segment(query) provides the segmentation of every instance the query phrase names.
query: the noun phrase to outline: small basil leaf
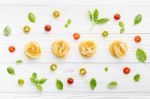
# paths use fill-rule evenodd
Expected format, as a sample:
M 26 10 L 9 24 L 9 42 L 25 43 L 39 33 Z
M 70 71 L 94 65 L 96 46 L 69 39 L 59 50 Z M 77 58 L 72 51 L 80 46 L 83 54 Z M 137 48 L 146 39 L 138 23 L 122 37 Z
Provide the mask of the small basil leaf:
M 67 21 L 67 24 L 71 24 L 72 22 L 71 18 L 70 20 L 69 18 Z
M 121 28 L 120 30 L 120 34 L 123 34 L 125 32 L 125 28 Z
M 136 82 L 140 81 L 140 74 L 136 74 L 134 77 L 134 81 Z
M 29 11 L 28 16 L 29 21 L 33 23 L 36 22 L 36 18 L 34 14 L 31 12 L 30 13 Z
M 56 86 L 58 90 L 63 90 L 63 85 L 62 81 L 58 80 L 56 80 Z
M 96 79 L 92 78 L 90 81 L 90 86 L 93 91 L 96 87 L 97 85 L 97 83 Z
M 96 21 L 98 22 L 95 23 L 100 24 L 104 24 L 108 22 L 109 20 L 109 18 L 102 18 Z
M 120 20 L 119 25 L 122 29 L 124 27 L 124 23 L 121 21 Z
M 17 59 L 16 64 L 22 64 L 24 62 L 22 60 L 18 60 Z
M 41 85 L 37 84 L 36 87 L 39 91 L 42 91 L 43 89 Z
M 108 72 L 109 68 L 107 67 L 105 67 L 104 70 L 106 72 Z
M 144 63 L 147 59 L 147 55 L 145 51 L 143 49 L 139 48 L 136 50 L 136 57 L 139 62 L 143 62 Z
M 37 83 L 37 80 L 33 78 L 30 78 L 30 81 L 33 83 Z
M 141 23 L 142 19 L 142 15 L 141 14 L 137 14 L 139 15 L 135 16 L 134 21 L 134 25 L 136 25 L 140 23 Z
M 43 78 L 39 80 L 38 82 L 39 84 L 43 84 L 48 80 L 46 78 Z
M 12 75 L 16 74 L 15 73 L 15 69 L 12 67 L 8 67 L 7 70 L 8 73 Z
M 9 36 L 11 33 L 11 27 L 10 26 L 6 26 L 3 31 L 4 36 Z
M 95 9 L 93 15 L 93 20 L 96 22 L 98 18 L 99 14 L 99 13 L 98 9 Z
M 93 17 L 92 14 L 92 12 L 91 11 L 88 11 L 89 17 L 92 22 Z
M 32 73 L 32 74 L 31 78 L 34 79 L 38 78 L 37 77 L 37 74 L 36 73 Z
M 115 89 L 118 85 L 119 84 L 115 81 L 113 81 L 111 82 L 107 85 L 108 90 L 109 89 Z

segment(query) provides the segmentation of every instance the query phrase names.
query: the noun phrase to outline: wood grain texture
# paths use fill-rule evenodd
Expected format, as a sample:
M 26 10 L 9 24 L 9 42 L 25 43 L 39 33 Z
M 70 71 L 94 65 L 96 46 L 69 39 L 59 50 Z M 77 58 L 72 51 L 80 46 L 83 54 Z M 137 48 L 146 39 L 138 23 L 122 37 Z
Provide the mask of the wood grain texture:
M 75 0 L 53 1 L 47 0 L 43 1 L 39 0 L 14 0 L 12 1 L 8 0 L 0 1 L 0 41 L 1 39 L 0 46 L 0 68 L 0 99 L 48 99 L 52 98 L 65 99 L 129 99 L 150 99 L 150 72 L 149 74 L 150 68 L 150 42 L 150 33 L 149 29 L 150 23 L 149 17 L 150 1 L 148 0 L 127 0 L 123 1 L 113 0 L 109 0 L 104 2 L 103 0 Z M 128 43 L 129 50 L 126 57 L 121 59 L 116 59 L 110 55 L 108 49 L 110 42 L 116 39 L 120 39 Z M 59 59 L 54 56 L 51 52 L 51 46 L 52 42 L 59 39 L 64 39 L 70 43 L 71 49 L 67 57 L 63 59 Z M 96 53 L 93 57 L 88 59 L 84 58 L 79 54 L 78 45 L 81 41 L 88 40 L 86 39 L 94 40 L 97 45 L 97 49 Z M 35 60 L 31 60 L 27 58 L 24 54 L 24 48 L 26 43 L 31 40 L 39 42 L 42 48 L 42 53 L 41 57 Z M 109 23 L 101 26 L 97 25 L 91 29 L 91 23 L 88 17 L 88 10 L 94 10 L 95 8 L 99 9 L 101 17 L 107 17 L 111 18 Z M 48 81 L 43 86 L 44 90 L 43 93 L 38 92 L 35 87 L 35 86 L 31 84 L 29 79 L 32 73 L 33 72 L 37 72 L 40 77 L 47 77 Z M 144 49 L 147 52 L 148 58 L 146 63 L 140 63 L 136 60 L 135 53 L 136 49 L 140 47 Z M 121 20 L 125 22 L 126 33 L 122 34 L 119 34 L 119 27 L 117 23 L 113 20 L 113 16 L 116 12 L 120 13 L 122 16 Z M 114 80 L 118 81 L 120 86 L 115 90 L 108 90 L 106 87 L 107 83 Z M 139 13 L 143 15 L 143 20 L 141 24 L 135 27 L 133 25 L 133 20 L 135 16 Z M 6 25 L 10 25 L 12 28 L 12 33 L 10 37 L 4 37 L 2 33 L 3 29 Z M 61 79 L 64 83 L 64 90 L 61 92 L 56 89 L 55 84 L 55 79 Z M 98 84 L 95 90 L 91 92 L 89 85 L 89 80 L 94 77 L 97 79 Z M 27 20 L 27 16 L 28 12 L 33 12 L 37 17 L 37 21 L 35 24 L 31 23 Z M 8 75 L 6 69 L 9 66 L 13 66 L 16 70 L 16 75 L 12 76 Z M 131 66 L 132 73 L 127 76 L 122 73 L 122 68 L 126 66 Z M 52 11 L 57 9 L 61 11 L 61 17 L 56 20 L 51 15 Z M 53 63 L 58 63 L 58 69 L 55 73 L 49 71 L 49 65 Z M 32 29 L 30 33 L 25 35 L 22 30 L 23 25 L 30 25 Z M 86 77 L 81 77 L 78 72 L 81 67 L 85 67 L 88 73 Z M 75 80 L 75 84 L 72 86 L 68 86 L 66 83 L 66 78 L 72 76 Z M 141 76 L 141 80 L 138 84 L 133 81 L 133 75 L 140 72 Z M 133 39 L 135 35 L 141 35 L 143 41 L 139 44 L 135 44 Z M 10 44 L 16 46 L 17 51 L 13 54 L 10 54 L 7 49 Z M 72 34 L 75 32 L 79 32 L 81 35 L 81 39 L 77 41 L 73 40 Z M 109 37 L 105 39 L 101 37 L 101 32 L 104 30 L 109 30 L 110 34 Z M 64 29 L 64 24 L 68 18 L 72 18 L 72 23 L 68 29 Z M 46 33 L 43 27 L 47 24 L 52 24 L 52 30 L 50 33 Z M 20 78 L 24 78 L 26 82 L 23 87 L 18 86 L 17 81 Z M 17 59 L 21 59 L 25 62 L 21 65 L 16 65 L 15 62 Z M 105 65 L 109 67 L 109 73 L 104 72 Z

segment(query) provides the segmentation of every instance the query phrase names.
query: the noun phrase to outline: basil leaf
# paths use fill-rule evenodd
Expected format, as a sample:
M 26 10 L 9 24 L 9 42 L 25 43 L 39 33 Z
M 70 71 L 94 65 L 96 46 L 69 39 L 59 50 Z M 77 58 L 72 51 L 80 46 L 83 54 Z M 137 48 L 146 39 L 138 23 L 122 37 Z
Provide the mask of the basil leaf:
M 56 80 L 56 86 L 58 90 L 63 90 L 63 85 L 62 81 L 58 80 Z
M 109 18 L 102 18 L 96 21 L 98 22 L 95 23 L 100 24 L 104 24 L 108 22 L 109 20 Z
M 140 23 L 141 23 L 142 19 L 142 15 L 141 14 L 137 14 L 139 15 L 135 16 L 134 21 L 134 25 L 136 25 Z
M 70 20 L 69 18 L 67 21 L 67 24 L 71 24 L 72 22 L 71 18 Z
M 41 85 L 37 84 L 36 87 L 39 91 L 42 91 L 43 89 Z
M 72 20 L 71 19 L 67 19 L 67 21 L 65 25 L 64 24 L 65 28 L 68 28 L 72 22 Z
M 124 27 L 124 23 L 121 21 L 120 20 L 119 25 L 122 29 Z
M 107 67 L 105 67 L 104 70 L 106 72 L 108 72 L 109 68 Z
M 90 86 L 93 91 L 97 85 L 97 83 L 96 79 L 92 78 L 90 81 Z
M 118 85 L 119 84 L 115 81 L 113 81 L 111 82 L 107 85 L 108 90 L 109 89 L 115 89 Z
M 8 67 L 7 70 L 8 73 L 12 75 L 16 74 L 15 73 L 15 69 L 12 67 Z
M 4 29 L 3 32 L 4 36 L 9 36 L 11 33 L 11 27 L 7 25 Z
M 88 11 L 89 17 L 92 22 L 93 17 L 92 14 L 92 12 L 91 11 Z
M 65 28 L 68 28 L 69 26 L 69 24 L 65 24 Z
M 48 80 L 46 78 L 43 78 L 39 80 L 38 82 L 39 84 L 43 84 Z
M 37 78 L 37 74 L 36 73 L 32 73 L 32 77 L 30 78 L 35 79 Z
M 123 34 L 125 32 L 125 28 L 121 28 L 120 30 L 120 34 Z
M 144 63 L 147 59 L 147 55 L 145 51 L 143 49 L 139 48 L 136 50 L 136 57 L 139 62 L 143 62 Z
M 22 60 L 18 60 L 17 59 L 16 64 L 22 64 L 24 62 Z
M 37 83 L 37 80 L 33 78 L 30 78 L 30 81 L 33 83 Z
M 35 23 L 36 22 L 36 18 L 34 14 L 31 12 L 29 12 L 28 17 L 28 18 L 30 22 Z
M 134 81 L 136 82 L 140 81 L 140 74 L 136 74 L 134 77 Z
M 99 14 L 99 13 L 98 9 L 95 9 L 93 15 L 93 20 L 96 22 L 98 18 Z

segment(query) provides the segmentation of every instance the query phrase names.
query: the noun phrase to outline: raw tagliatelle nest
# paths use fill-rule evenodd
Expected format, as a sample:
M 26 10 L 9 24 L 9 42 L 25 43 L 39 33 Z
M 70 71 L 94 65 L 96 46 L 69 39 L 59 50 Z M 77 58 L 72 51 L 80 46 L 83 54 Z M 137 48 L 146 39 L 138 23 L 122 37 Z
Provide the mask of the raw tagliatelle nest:
M 95 42 L 91 40 L 86 40 L 88 41 L 84 41 L 79 44 L 79 48 L 80 54 L 86 57 L 90 57 L 94 55 L 96 51 L 96 43 Z
M 58 40 L 54 42 L 53 41 L 52 48 L 52 53 L 58 57 L 65 57 L 68 53 L 70 49 L 70 47 L 68 43 L 66 41 L 62 40 Z
M 39 43 L 35 41 L 31 41 L 27 43 L 25 47 L 25 54 L 30 58 L 36 58 L 40 56 L 41 54 L 41 48 L 39 44 L 37 44 Z
M 128 51 L 128 47 L 126 43 L 119 40 L 115 40 L 110 44 L 109 49 L 110 53 L 114 56 L 120 58 L 126 55 L 127 51 Z

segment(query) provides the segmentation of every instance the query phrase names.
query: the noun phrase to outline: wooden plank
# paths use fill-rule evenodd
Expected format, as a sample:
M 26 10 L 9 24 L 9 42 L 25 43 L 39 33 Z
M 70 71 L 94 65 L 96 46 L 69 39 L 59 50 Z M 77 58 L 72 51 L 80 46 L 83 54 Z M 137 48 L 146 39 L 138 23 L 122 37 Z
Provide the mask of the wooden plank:
M 57 63 L 59 69 L 55 72 L 50 72 L 49 67 L 52 62 L 39 64 L 40 63 L 33 63 L 33 62 L 29 64 L 24 63 L 24 64 L 19 66 L 19 65 L 12 64 L 6 63 L 8 64 L 2 64 L 1 69 L 1 79 L 3 79 L 4 80 L 0 80 L 0 86 L 1 88 L 0 93 L 12 93 L 10 92 L 17 93 L 29 93 L 40 92 L 36 90 L 35 86 L 30 83 L 30 79 L 31 75 L 33 72 L 37 72 L 39 78 L 45 77 L 49 79 L 48 80 L 43 86 L 43 93 L 59 93 L 55 86 L 55 80 L 58 79 L 62 80 L 64 84 L 64 89 L 61 93 L 83 93 L 88 92 L 86 93 L 91 93 L 92 91 L 90 88 L 89 83 L 90 79 L 94 77 L 95 78 L 97 79 L 97 86 L 95 90 L 94 89 L 94 93 L 130 93 L 128 92 L 135 93 L 149 93 L 150 91 L 149 75 L 150 67 L 149 69 L 149 64 L 144 64 L 135 63 L 137 64 L 129 63 L 121 63 L 123 64 L 115 63 L 116 64 L 108 63 L 80 63 Z M 106 87 L 109 82 L 111 82 L 112 81 L 117 81 L 119 85 L 118 84 L 118 88 L 114 90 L 110 90 Z M 6 70 L 7 66 L 11 66 L 10 65 L 14 67 L 16 70 L 16 76 L 12 76 L 7 74 Z M 130 66 L 132 71 L 130 75 L 124 75 L 122 71 L 123 67 L 127 67 L 125 66 Z M 72 77 L 76 80 L 73 86 L 68 86 L 66 82 L 67 77 Z M 84 77 L 79 76 L 79 69 L 82 68 L 86 68 L 88 74 Z M 26 82 L 25 83 L 24 87 L 19 87 L 17 84 L 17 79 L 19 79 L 20 78 L 24 78 Z M 133 81 L 133 76 L 138 72 L 141 76 L 141 81 L 137 83 Z M 109 68 L 109 72 L 104 72 L 104 68 L 107 66 Z M 8 87 L 3 87 L 3 86 L 7 83 L 7 86 Z M 12 83 L 9 83 L 7 82 L 11 82 Z
M 32 0 L 27 0 L 23 1 L 17 0 L 12 1 L 8 0 L 4 0 L 0 2 L 1 5 L 41 5 L 39 6 L 44 5 L 55 4 L 66 5 L 64 4 L 71 5 L 75 5 L 73 4 L 81 5 L 85 4 L 89 5 L 93 4 L 91 5 L 101 4 L 99 5 L 108 4 L 112 4 L 110 5 L 115 4 L 115 5 L 118 4 L 127 4 L 140 5 L 144 4 L 145 5 L 150 4 L 149 1 L 150 0 L 141 0 L 143 1 L 139 0 L 131 0 L 133 1 L 129 0 L 120 1 L 116 0 L 107 0 L 107 2 L 103 0 L 91 0 L 93 1 L 89 0 L 64 0 L 66 1 L 59 0 L 55 1 L 51 0 L 43 0 L 45 1 L 38 0 L 34 0 L 30 1 Z
M 134 6 L 130 6 L 126 5 L 122 6 L 118 5 L 112 8 L 113 7 L 105 5 L 99 6 L 100 5 L 92 6 L 83 6 L 83 7 L 79 5 L 66 6 L 52 5 L 50 6 L 13 6 L 3 7 L 5 6 L 0 7 L 0 12 L 1 20 L 0 28 L 1 32 L 6 25 L 10 25 L 13 29 L 14 33 L 16 33 L 18 36 L 20 32 L 21 34 L 22 32 L 22 27 L 25 25 L 30 25 L 32 28 L 32 33 L 38 33 L 36 34 L 42 33 L 44 32 L 43 28 L 45 24 L 50 24 L 52 25 L 52 29 L 51 33 L 72 33 L 76 32 L 83 33 L 100 33 L 105 30 L 108 30 L 111 34 L 115 32 L 115 34 L 120 32 L 120 27 L 119 29 L 118 22 L 113 21 L 113 15 L 116 13 L 120 13 L 122 17 L 121 19 L 125 24 L 126 33 L 135 33 L 133 34 L 142 33 L 149 33 L 149 29 L 150 21 L 149 19 L 150 15 L 146 13 L 149 12 L 150 6 L 139 6 L 141 7 Z M 89 19 L 88 14 L 88 10 L 94 10 L 95 8 L 99 9 L 101 17 L 106 17 L 110 18 L 110 22 L 108 24 L 102 25 L 97 25 L 95 26 L 91 29 L 92 24 Z M 28 12 L 32 12 L 36 14 L 37 20 L 36 24 L 33 24 L 28 21 L 27 16 Z M 143 20 L 141 24 L 137 26 L 133 26 L 133 22 L 134 18 L 137 14 L 142 14 L 143 18 Z M 58 20 L 53 18 L 51 14 L 56 9 L 60 10 L 61 12 L 61 16 Z M 68 29 L 64 29 L 64 25 L 69 18 L 73 19 L 72 20 L 72 23 Z

